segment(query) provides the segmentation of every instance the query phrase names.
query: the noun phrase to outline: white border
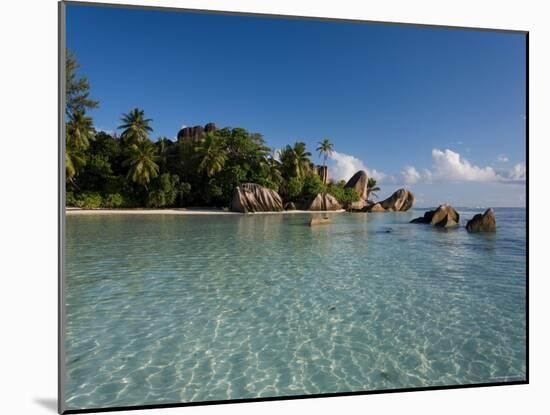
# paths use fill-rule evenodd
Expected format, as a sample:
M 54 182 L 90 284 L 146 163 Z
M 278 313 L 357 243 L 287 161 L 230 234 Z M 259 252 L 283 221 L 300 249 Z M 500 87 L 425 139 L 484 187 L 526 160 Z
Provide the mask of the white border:
M 1 108 L 4 122 L 0 169 L 3 184 L 0 202 L 2 222 L 1 300 L 3 375 L 2 413 L 54 413 L 57 381 L 57 215 L 57 6 L 55 0 L 8 1 L 2 5 L 0 31 L 2 42 Z M 135 4 L 294 15 L 526 30 L 530 30 L 530 174 L 531 264 L 530 268 L 531 308 L 530 385 L 458 390 L 346 397 L 142 411 L 143 414 L 177 413 L 198 414 L 243 414 L 291 412 L 348 413 L 420 413 L 424 414 L 507 413 L 538 412 L 537 408 L 548 407 L 549 341 L 546 318 L 550 315 L 547 296 L 550 286 L 544 262 L 548 221 L 541 216 L 548 205 L 545 179 L 550 132 L 548 128 L 548 88 L 550 32 L 544 2 L 528 1 L 519 2 L 486 0 L 480 1 L 463 0 L 459 3 L 426 0 L 362 1 L 340 0 L 336 2 L 269 0 L 253 3 L 248 0 L 184 0 L 142 1 Z

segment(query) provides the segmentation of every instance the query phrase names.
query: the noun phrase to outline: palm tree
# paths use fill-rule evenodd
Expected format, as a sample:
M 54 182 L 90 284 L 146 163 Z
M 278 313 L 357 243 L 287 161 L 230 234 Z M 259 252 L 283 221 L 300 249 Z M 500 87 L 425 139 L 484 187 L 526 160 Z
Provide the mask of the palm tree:
M 129 147 L 128 157 L 122 165 L 130 167 L 126 176 L 135 183 L 142 185 L 147 189 L 147 185 L 151 179 L 157 177 L 159 172 L 159 167 L 155 161 L 156 159 L 154 145 L 148 139 L 136 142 Z
M 66 49 L 66 73 L 66 115 L 69 116 L 79 110 L 91 109 L 96 108 L 100 103 L 90 98 L 90 85 L 86 77 L 78 77 L 77 73 L 80 66 L 77 61 L 76 57 L 72 51 Z
M 300 177 L 304 177 L 306 173 L 310 170 L 312 164 L 310 160 L 311 153 L 306 150 L 306 144 L 302 142 L 295 142 L 293 149 L 295 156 L 297 168 L 298 176 Z
M 205 172 L 208 177 L 211 177 L 222 170 L 227 159 L 227 154 L 222 140 L 213 132 L 209 132 L 195 149 L 196 156 L 199 161 L 199 169 Z
M 373 193 L 382 190 L 377 185 L 376 179 L 372 178 L 372 177 L 368 179 L 367 186 L 367 199 L 368 199 L 370 194 L 372 193 L 373 196 L 377 198 L 378 197 L 376 193 Z
M 265 158 L 261 165 L 265 169 L 266 175 L 269 180 L 273 184 L 278 187 L 282 183 L 283 179 L 281 172 L 281 164 L 273 155 Z
M 95 131 L 93 127 L 92 119 L 85 114 L 84 110 L 77 109 L 69 115 L 69 120 L 67 124 L 66 133 L 65 159 L 66 169 L 66 176 L 68 181 L 74 184 L 74 178 L 78 172 L 86 163 L 84 151 L 88 149 L 91 141 L 95 139 Z
M 319 142 L 319 147 L 315 150 L 319 152 L 319 156 L 323 156 L 323 168 L 324 166 L 325 168 L 328 157 L 333 154 L 334 149 L 334 145 L 329 141 L 330 140 L 326 138 Z
M 93 141 L 95 137 L 95 132 L 93 126 L 93 122 L 91 117 L 87 116 L 83 110 L 78 109 L 69 116 L 69 121 L 67 125 L 67 147 L 71 147 L 80 150 L 86 150 L 89 146 L 91 141 Z
M 171 146 L 174 144 L 168 138 L 164 137 L 160 137 L 156 143 L 157 151 L 158 162 L 161 172 L 166 172 L 169 162 L 171 158 Z
M 65 151 L 65 155 L 66 175 L 68 181 L 74 184 L 74 177 L 77 175 L 78 171 L 81 167 L 85 166 L 86 162 L 85 158 L 82 152 L 71 147 L 67 147 Z
M 312 154 L 307 151 L 305 143 L 301 142 L 297 142 L 292 146 L 288 145 L 279 152 L 280 160 L 285 174 L 289 177 L 294 177 L 303 178 L 310 169 L 311 167 L 311 162 L 309 158 Z
M 153 120 L 145 118 L 144 111 L 136 108 L 125 114 L 123 114 L 121 120 L 124 123 L 117 128 L 123 129 L 121 136 L 122 140 L 127 144 L 135 144 L 140 141 L 143 141 L 149 138 L 149 133 L 153 131 L 149 124 Z

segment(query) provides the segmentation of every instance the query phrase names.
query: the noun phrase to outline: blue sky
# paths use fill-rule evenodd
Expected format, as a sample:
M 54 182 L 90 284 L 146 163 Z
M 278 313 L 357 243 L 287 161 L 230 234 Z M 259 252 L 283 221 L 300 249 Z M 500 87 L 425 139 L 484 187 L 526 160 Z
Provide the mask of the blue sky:
M 118 127 L 121 114 L 135 107 L 141 107 L 153 121 L 153 140 L 160 136 L 175 137 L 181 126 L 214 122 L 219 126 L 241 127 L 263 134 L 269 146 L 279 148 L 298 140 L 306 142 L 312 153 L 321 139 L 327 137 L 334 143 L 336 152 L 330 162 L 330 175 L 343 179 L 362 167 L 381 182 L 382 198 L 400 187 L 408 187 L 417 195 L 417 206 L 430 206 L 445 202 L 460 206 L 524 206 L 525 199 L 525 36 L 518 34 L 402 26 L 169 12 L 80 6 L 67 6 L 67 46 L 76 53 L 83 74 L 90 79 L 93 97 L 100 101 L 100 107 L 91 112 L 96 128 L 111 131 Z

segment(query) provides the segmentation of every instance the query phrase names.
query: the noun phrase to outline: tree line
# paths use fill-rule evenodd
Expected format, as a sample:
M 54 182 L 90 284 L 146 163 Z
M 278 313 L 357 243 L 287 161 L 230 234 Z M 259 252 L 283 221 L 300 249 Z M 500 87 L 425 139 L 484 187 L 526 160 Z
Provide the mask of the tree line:
M 344 188 L 344 181 L 325 183 L 319 175 L 305 143 L 298 141 L 285 147 L 276 153 L 267 146 L 261 134 L 250 132 L 243 128 L 224 128 L 205 133 L 199 140 L 185 138 L 174 141 L 161 136 L 153 143 L 151 121 L 142 109 L 136 108 L 122 114 L 117 134 L 96 130 L 88 111 L 97 107 L 100 103 L 90 97 L 90 85 L 87 79 L 78 75 L 79 66 L 74 54 L 68 51 L 66 63 L 66 148 L 65 155 L 67 192 L 66 197 L 67 206 L 90 208 L 147 207 L 152 208 L 198 206 L 229 207 L 234 188 L 242 183 L 255 183 L 276 190 L 286 202 L 290 201 L 303 205 L 319 193 L 328 192 L 344 205 L 360 199 L 356 190 Z M 323 139 L 316 150 L 323 159 L 323 167 L 335 147 L 328 139 Z

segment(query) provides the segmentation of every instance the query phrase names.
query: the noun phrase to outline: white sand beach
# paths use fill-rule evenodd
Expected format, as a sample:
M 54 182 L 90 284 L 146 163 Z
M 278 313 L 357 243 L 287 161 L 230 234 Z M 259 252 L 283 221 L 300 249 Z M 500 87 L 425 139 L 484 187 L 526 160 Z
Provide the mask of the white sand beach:
M 191 209 L 178 208 L 166 209 L 86 209 L 67 207 L 65 211 L 67 215 L 243 215 L 243 213 L 227 211 L 220 209 L 209 209 L 205 208 Z M 314 214 L 337 213 L 342 213 L 346 211 L 342 209 L 335 211 L 318 211 L 298 210 L 274 212 L 264 212 L 246 213 L 252 215 L 289 214 Z

